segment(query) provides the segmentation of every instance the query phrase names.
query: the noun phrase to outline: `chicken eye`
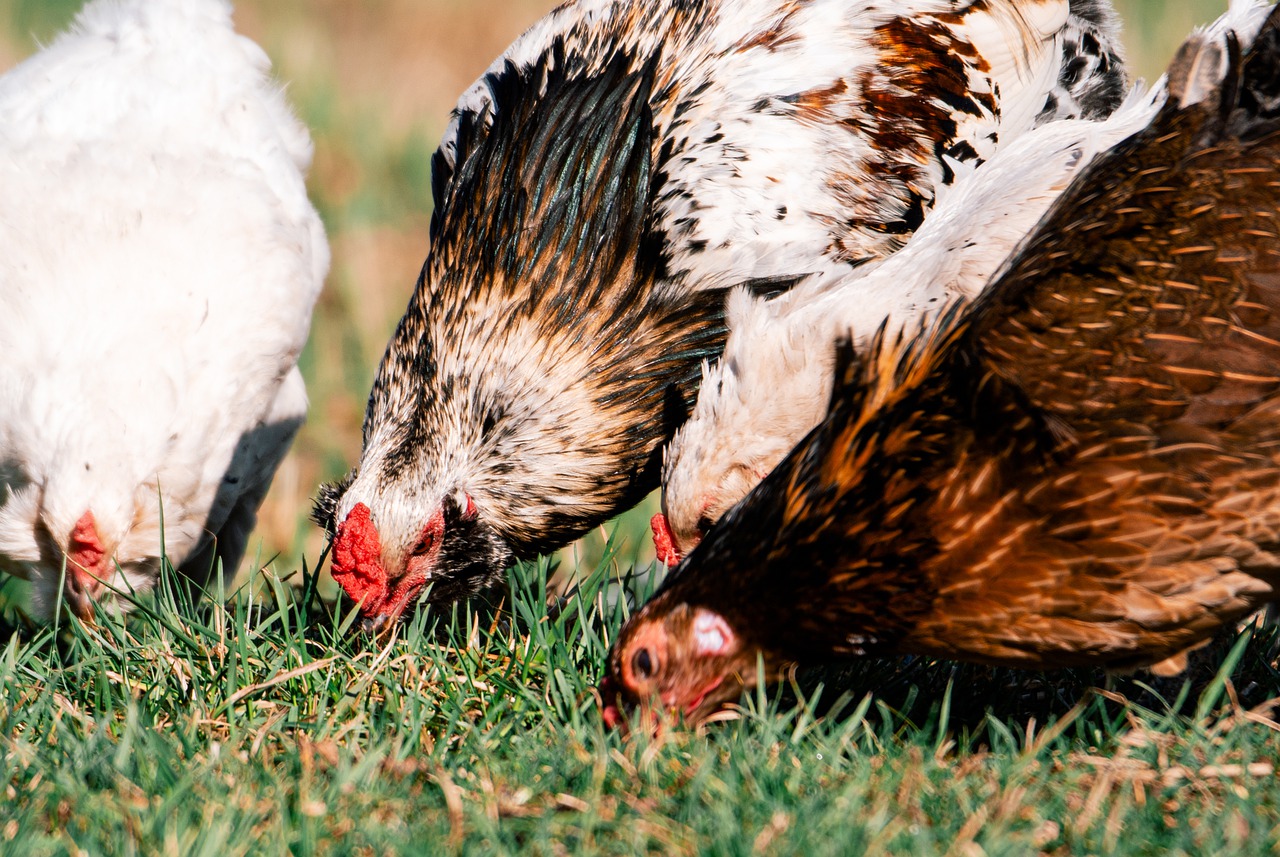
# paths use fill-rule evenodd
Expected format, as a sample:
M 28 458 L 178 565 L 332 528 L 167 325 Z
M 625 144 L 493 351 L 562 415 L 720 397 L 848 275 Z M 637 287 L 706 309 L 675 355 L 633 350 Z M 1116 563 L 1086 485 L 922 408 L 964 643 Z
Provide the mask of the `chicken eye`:
M 711 529 L 715 522 L 708 516 L 704 514 L 698 520 L 696 525 L 698 533 L 705 536 L 707 532 Z
M 645 680 L 651 679 L 657 670 L 652 656 L 647 648 L 642 648 L 633 656 L 632 667 L 632 672 L 638 679 Z
M 433 532 L 429 532 L 424 534 L 418 543 L 413 549 L 411 553 L 412 557 L 420 557 L 429 554 L 434 546 L 435 536 Z

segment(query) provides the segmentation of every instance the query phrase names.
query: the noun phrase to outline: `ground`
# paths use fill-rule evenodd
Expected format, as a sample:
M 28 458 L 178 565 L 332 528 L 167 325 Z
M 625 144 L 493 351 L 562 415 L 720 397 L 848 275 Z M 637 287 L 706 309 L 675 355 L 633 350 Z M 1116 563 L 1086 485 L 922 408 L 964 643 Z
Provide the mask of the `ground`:
M 881 662 L 799 675 L 791 688 L 746 700 L 739 718 L 692 733 L 670 724 L 655 738 L 643 729 L 628 738 L 604 732 L 592 693 L 608 645 L 629 610 L 619 588 L 643 593 L 652 582 L 618 582 L 651 561 L 644 509 L 578 546 L 559 557 L 561 567 L 580 564 L 581 591 L 547 609 L 546 563 L 516 569 L 503 602 L 420 619 L 389 641 L 347 636 L 349 619 L 324 605 L 332 584 L 308 573 L 322 546 L 304 514 L 317 482 L 343 473 L 358 453 L 360 417 L 374 368 L 412 286 L 426 249 L 429 156 L 455 97 L 515 35 L 553 4 L 544 0 L 241 0 L 236 22 L 267 49 L 318 146 L 311 187 L 334 244 L 334 268 L 303 363 L 313 403 L 310 423 L 276 480 L 240 590 L 225 606 L 190 606 L 169 595 L 141 605 L 127 623 L 33 629 L 11 608 L 19 589 L 5 583 L 0 638 L 0 854 L 525 853 L 808 854 L 1259 854 L 1280 843 L 1280 732 L 1268 701 L 1280 697 L 1273 631 L 1247 632 L 1202 654 L 1187 680 L 1110 679 L 1092 673 L 1026 674 L 923 662 Z M 1193 23 L 1212 19 L 1222 3 L 1122 1 L 1132 59 L 1141 74 L 1154 77 Z M 0 0 L 0 68 L 7 68 L 61 27 L 79 0 Z
M 504 605 L 419 621 L 381 643 L 346 636 L 345 619 L 279 582 L 250 599 L 245 591 L 227 607 L 182 605 L 167 597 L 142 607 L 127 623 L 45 630 L 0 628 L 10 642 L 0 655 L 0 760 L 7 796 L 0 808 L 0 853 L 8 854 L 632 854 L 1259 854 L 1280 843 L 1280 730 L 1268 701 L 1280 695 L 1280 676 L 1273 668 L 1275 633 L 1249 631 L 1206 656 L 1188 681 L 1154 686 L 1084 673 L 1037 675 L 924 662 L 878 662 L 802 675 L 781 693 L 747 699 L 737 717 L 694 732 L 666 723 L 657 737 L 640 728 L 628 738 L 603 731 L 593 690 L 607 646 L 627 609 L 608 589 L 616 569 L 607 562 L 559 609 L 548 611 L 537 567 L 517 569 Z

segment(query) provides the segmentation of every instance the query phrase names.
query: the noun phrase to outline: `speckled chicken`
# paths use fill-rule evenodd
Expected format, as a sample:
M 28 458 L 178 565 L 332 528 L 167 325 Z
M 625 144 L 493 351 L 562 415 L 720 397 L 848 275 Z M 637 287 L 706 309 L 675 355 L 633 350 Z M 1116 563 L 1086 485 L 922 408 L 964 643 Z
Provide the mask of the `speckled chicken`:
M 738 289 L 729 295 L 726 317 L 730 332 L 721 359 L 705 365 L 697 403 L 664 452 L 662 511 L 652 521 L 657 556 L 673 566 L 729 508 L 742 499 L 826 414 L 834 372 L 834 343 L 851 336 L 856 347 L 864 349 L 887 319 L 891 331 L 921 323 L 927 314 L 978 294 L 1072 179 L 1092 158 L 1147 125 L 1164 98 L 1162 85 L 1151 92 L 1136 92 L 1107 120 L 1069 119 L 1043 124 L 1007 144 L 981 165 L 958 167 L 955 185 L 946 188 L 904 248 L 879 264 L 813 277 L 772 299 Z
M 1194 35 L 1170 67 L 1168 101 L 1149 127 L 1093 162 L 1062 197 L 1001 277 L 956 319 L 945 318 L 915 338 L 884 337 L 867 356 L 842 349 L 831 413 L 743 503 L 731 510 L 624 629 L 610 656 L 606 719 L 616 721 L 615 691 L 627 702 L 651 700 L 696 722 L 756 682 L 758 655 L 771 676 L 789 663 L 903 653 L 1029 668 L 1087 665 L 1177 671 L 1191 648 L 1275 597 L 1280 570 L 1280 188 L 1280 12 L 1272 12 L 1254 41 L 1266 9 L 1237 4 L 1212 35 Z
M 289 110 L 260 47 L 234 32 L 229 4 L 220 0 L 96 0 L 85 7 L 70 30 L 0 79 L 0 343 L 0 570 L 31 580 L 36 613 L 50 615 L 62 604 L 85 618 L 117 592 L 143 592 L 154 586 L 164 557 L 198 584 L 205 584 L 219 565 L 229 578 L 241 558 L 272 476 L 306 414 L 306 393 L 296 365 L 330 258 L 323 227 L 305 192 L 304 173 L 312 155 L 310 136 Z
M 511 560 L 558 548 L 657 488 L 661 446 L 684 418 L 695 394 L 700 364 L 722 348 L 724 290 L 741 284 L 760 292 L 778 291 L 805 274 L 860 265 L 896 251 L 961 163 L 977 161 L 1040 120 L 1067 115 L 1105 115 L 1121 100 L 1125 86 L 1110 8 L 1094 0 L 921 0 L 893 5 L 855 0 L 701 2 L 682 0 L 584 0 L 559 7 L 518 40 L 462 98 L 434 161 L 432 247 L 410 305 L 382 361 L 367 410 L 361 459 L 348 481 L 322 490 L 315 517 L 334 534 L 332 573 L 374 627 L 383 627 L 422 597 L 447 603 L 493 584 Z

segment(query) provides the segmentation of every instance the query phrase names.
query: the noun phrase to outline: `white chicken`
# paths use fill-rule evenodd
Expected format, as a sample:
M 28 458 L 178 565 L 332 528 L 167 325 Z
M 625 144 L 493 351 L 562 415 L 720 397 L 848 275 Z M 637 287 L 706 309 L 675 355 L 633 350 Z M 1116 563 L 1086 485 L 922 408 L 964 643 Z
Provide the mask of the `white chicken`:
M 0 79 L 0 337 L 6 352 L 0 367 L 0 569 L 32 581 L 35 613 L 49 617 L 63 603 L 84 618 L 119 593 L 152 588 L 164 556 L 199 586 L 219 566 L 229 576 L 241 558 L 269 481 L 305 416 L 306 395 L 296 363 L 330 259 L 323 227 L 306 194 L 303 173 L 311 161 L 311 140 L 268 75 L 270 62 L 258 46 L 235 33 L 225 0 L 96 0 L 85 6 L 68 32 Z
M 1163 86 L 1148 93 L 1137 91 L 1107 120 L 1068 119 L 1042 125 L 1006 145 L 981 166 L 956 165 L 957 183 L 940 193 L 938 202 L 903 249 L 875 267 L 867 265 L 851 273 L 813 277 L 779 297 L 767 300 L 737 289 L 730 296 L 726 313 L 730 334 L 720 361 L 705 365 L 699 397 L 690 420 L 681 427 L 664 453 L 663 510 L 652 521 L 657 556 L 672 565 L 693 548 L 712 524 L 741 499 L 825 416 L 832 383 L 835 341 L 851 333 L 859 348 L 885 323 L 893 330 L 920 323 L 926 313 L 977 295 L 1076 175 L 1097 155 L 1147 126 L 1163 101 Z

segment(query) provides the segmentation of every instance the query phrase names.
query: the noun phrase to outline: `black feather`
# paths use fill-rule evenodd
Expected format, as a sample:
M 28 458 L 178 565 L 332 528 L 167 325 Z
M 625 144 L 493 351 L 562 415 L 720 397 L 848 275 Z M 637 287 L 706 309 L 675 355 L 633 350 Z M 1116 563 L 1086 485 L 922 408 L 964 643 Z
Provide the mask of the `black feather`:
M 1270 13 L 1244 59 L 1240 59 L 1238 42 L 1233 38 L 1228 42 L 1233 49 L 1232 70 L 1238 69 L 1238 93 L 1223 93 L 1223 110 L 1235 108 L 1229 121 L 1228 132 L 1245 140 L 1253 140 L 1280 129 L 1280 6 L 1276 6 Z M 1236 81 L 1236 74 L 1229 71 L 1227 81 Z
M 867 355 L 873 352 L 883 340 L 886 326 L 882 323 L 875 336 L 873 347 L 861 353 L 855 346 L 851 337 L 846 335 L 837 340 L 835 351 L 834 377 L 831 395 L 828 405 L 828 412 L 836 402 L 848 399 L 864 390 L 868 364 Z
M 755 296 L 770 299 L 782 295 L 806 278 L 810 274 L 800 273 L 799 274 L 781 275 L 753 278 L 740 283 L 739 286 L 745 288 Z
M 637 65 L 630 56 L 617 51 L 598 73 L 584 73 L 582 58 L 567 56 L 559 39 L 540 64 L 520 69 L 511 63 L 485 77 L 493 99 L 490 113 L 460 123 L 457 146 L 458 156 L 448 188 L 440 192 L 435 241 L 449 250 L 436 256 L 440 262 L 461 262 L 471 284 L 501 278 L 521 284 L 534 298 L 526 308 L 532 313 L 549 304 L 554 313 L 574 312 L 579 301 L 600 301 L 603 292 L 622 279 L 621 270 L 639 255 L 651 265 L 661 262 L 650 252 L 662 242 L 646 241 L 652 174 L 650 160 L 653 121 L 649 104 L 655 61 Z M 609 303 L 626 301 L 612 296 Z
M 336 513 L 337 507 L 356 475 L 357 471 L 353 469 L 343 478 L 337 481 L 320 485 L 313 503 L 310 519 L 331 536 L 336 532 Z

